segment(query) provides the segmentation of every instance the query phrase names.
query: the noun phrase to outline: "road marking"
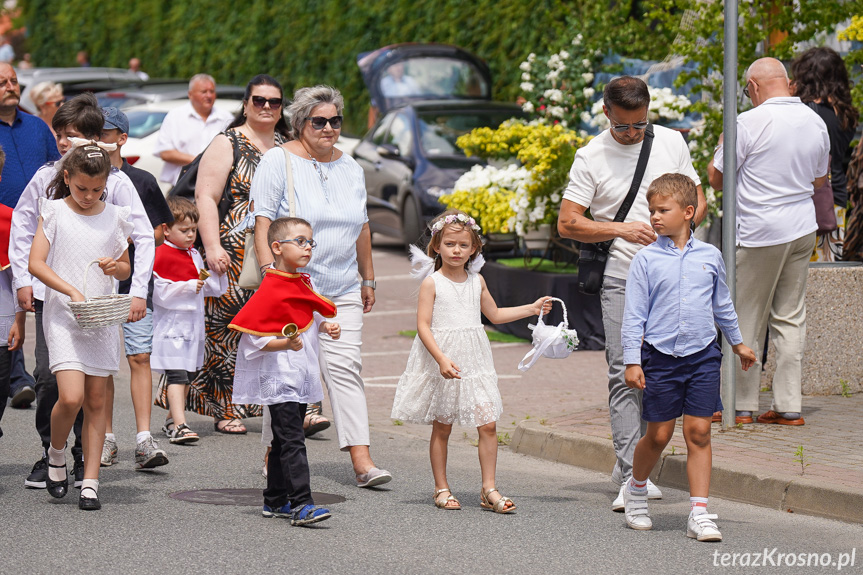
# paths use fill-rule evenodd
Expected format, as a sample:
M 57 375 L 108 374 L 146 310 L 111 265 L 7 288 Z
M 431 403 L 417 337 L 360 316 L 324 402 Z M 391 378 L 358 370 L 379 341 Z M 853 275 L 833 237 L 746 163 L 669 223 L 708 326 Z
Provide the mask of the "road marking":
M 366 317 L 377 317 L 397 315 L 403 315 L 407 314 L 416 315 L 417 311 L 416 308 L 410 308 L 408 309 L 397 310 L 377 311 L 373 311 L 367 314 Z
M 410 280 L 415 278 L 409 274 L 396 274 L 398 275 L 378 276 L 375 277 L 375 281 L 380 282 L 391 281 L 395 281 Z
M 364 384 L 366 387 L 379 388 L 396 388 L 398 383 L 377 383 L 389 380 L 399 380 L 401 376 L 377 376 L 373 377 L 364 378 Z M 503 374 L 499 374 L 497 379 L 521 379 L 522 375 Z

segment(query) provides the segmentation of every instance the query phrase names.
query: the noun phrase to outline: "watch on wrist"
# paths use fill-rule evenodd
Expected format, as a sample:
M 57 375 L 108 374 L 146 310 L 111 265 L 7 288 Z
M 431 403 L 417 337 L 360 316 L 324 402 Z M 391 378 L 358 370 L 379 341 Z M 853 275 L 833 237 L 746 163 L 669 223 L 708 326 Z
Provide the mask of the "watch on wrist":
M 374 280 L 362 280 L 361 282 L 361 286 L 364 287 L 369 287 L 373 289 L 374 291 L 376 288 L 376 281 Z

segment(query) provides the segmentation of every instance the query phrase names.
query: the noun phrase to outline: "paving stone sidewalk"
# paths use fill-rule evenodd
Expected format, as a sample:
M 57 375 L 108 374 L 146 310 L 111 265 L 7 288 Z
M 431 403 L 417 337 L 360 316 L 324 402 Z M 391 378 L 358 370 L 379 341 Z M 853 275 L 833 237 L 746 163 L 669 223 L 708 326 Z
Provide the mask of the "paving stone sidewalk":
M 759 424 L 741 425 L 723 431 L 718 423 L 713 425 L 713 469 L 711 494 L 769 507 L 830 517 L 848 521 L 863 522 L 863 449 L 860 443 L 859 422 L 863 417 L 863 396 L 805 396 L 803 415 L 807 425 L 797 427 Z M 521 423 L 515 433 L 511 447 L 514 451 L 608 472 L 615 462 L 607 407 L 602 405 L 547 419 L 544 425 L 529 421 Z M 685 459 L 686 449 L 679 420 L 674 436 L 652 476 L 658 483 L 686 489 Z M 770 393 L 761 396 L 761 413 L 770 408 Z

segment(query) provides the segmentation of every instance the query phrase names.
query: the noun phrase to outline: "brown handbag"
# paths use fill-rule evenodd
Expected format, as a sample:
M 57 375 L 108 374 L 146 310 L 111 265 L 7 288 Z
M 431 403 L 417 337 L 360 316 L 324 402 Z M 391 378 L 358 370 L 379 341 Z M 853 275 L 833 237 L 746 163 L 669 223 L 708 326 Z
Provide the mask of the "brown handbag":
M 831 233 L 838 229 L 838 225 L 835 212 L 833 191 L 829 173 L 824 184 L 816 188 L 813 195 L 813 201 L 815 206 L 816 220 L 818 228 L 817 235 L 823 235 Z M 829 157 L 827 166 L 831 165 Z

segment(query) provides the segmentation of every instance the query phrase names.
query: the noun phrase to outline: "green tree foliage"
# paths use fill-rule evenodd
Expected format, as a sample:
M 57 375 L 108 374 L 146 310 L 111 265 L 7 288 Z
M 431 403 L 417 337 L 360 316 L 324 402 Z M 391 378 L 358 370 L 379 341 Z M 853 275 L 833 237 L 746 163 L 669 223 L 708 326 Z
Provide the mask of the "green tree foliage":
M 567 23 L 577 5 L 565 0 L 429 0 L 421 3 L 410 0 L 321 0 L 317 2 L 247 0 L 241 3 L 225 0 L 140 0 L 18 0 L 24 10 L 33 60 L 40 66 L 74 66 L 77 50 L 88 49 L 93 65 L 125 67 L 132 56 L 141 57 L 146 71 L 153 77 L 188 77 L 199 72 L 211 73 L 220 83 L 245 84 L 254 74 L 266 72 L 280 79 L 288 92 L 305 85 L 328 82 L 344 92 L 350 129 L 355 132 L 363 131 L 369 99 L 356 64 L 357 54 L 398 42 L 438 42 L 458 45 L 487 60 L 493 75 L 495 99 L 514 100 L 518 91 L 518 64 L 531 50 L 541 50 L 568 36 Z

